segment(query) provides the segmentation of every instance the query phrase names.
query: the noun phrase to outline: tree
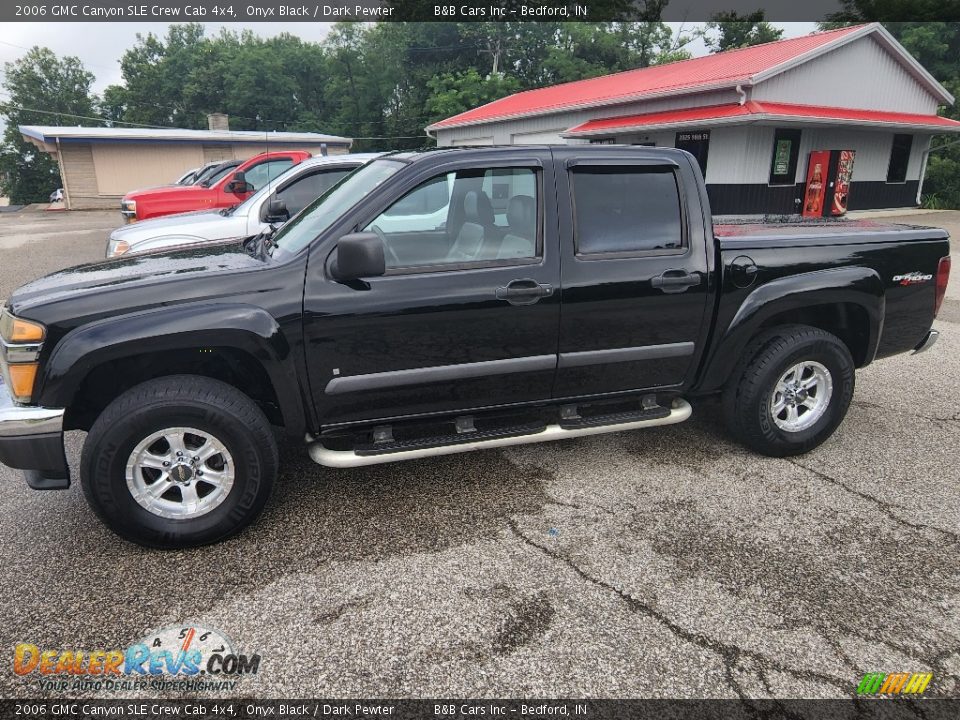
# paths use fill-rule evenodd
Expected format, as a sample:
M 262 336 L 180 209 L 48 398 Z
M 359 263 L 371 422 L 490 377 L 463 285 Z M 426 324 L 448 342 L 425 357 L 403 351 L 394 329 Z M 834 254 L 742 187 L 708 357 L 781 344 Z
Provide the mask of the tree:
M 657 20 L 665 0 L 651 0 L 645 4 L 651 19 L 638 22 L 571 23 L 559 22 L 436 22 L 336 23 L 322 43 L 310 43 L 285 34 L 265 41 L 249 32 L 224 32 L 208 38 L 200 25 L 171 25 L 165 38 L 143 36 L 121 57 L 123 84 L 105 89 L 102 111 L 116 120 L 164 126 L 204 127 L 208 112 L 229 113 L 232 129 L 275 129 L 320 131 L 354 137 L 356 151 L 418 148 L 430 143 L 423 128 L 431 122 L 514 92 L 685 58 L 688 39 Z M 622 0 L 608 0 L 611 7 Z
M 483 77 L 474 67 L 460 73 L 444 73 L 436 76 L 429 81 L 428 86 L 431 93 L 426 106 L 428 112 L 433 119 L 438 120 L 458 114 L 513 93 L 519 90 L 519 83 L 515 78 L 494 74 Z
M 6 123 L 0 155 L 0 193 L 9 197 L 12 205 L 46 201 L 51 191 L 60 186 L 59 170 L 54 158 L 22 139 L 18 125 L 90 124 L 82 118 L 95 116 L 95 98 L 90 91 L 94 78 L 76 57 L 58 57 L 49 49 L 35 46 L 17 61 L 5 63 L 4 89 L 9 99 L 0 98 L 0 112 Z
M 712 53 L 722 52 L 726 50 L 751 46 L 774 41 L 781 39 L 783 31 L 764 21 L 765 14 L 763 10 L 759 10 L 742 16 L 734 12 L 724 12 L 716 14 L 711 21 L 707 23 L 707 29 L 704 35 L 704 41 Z

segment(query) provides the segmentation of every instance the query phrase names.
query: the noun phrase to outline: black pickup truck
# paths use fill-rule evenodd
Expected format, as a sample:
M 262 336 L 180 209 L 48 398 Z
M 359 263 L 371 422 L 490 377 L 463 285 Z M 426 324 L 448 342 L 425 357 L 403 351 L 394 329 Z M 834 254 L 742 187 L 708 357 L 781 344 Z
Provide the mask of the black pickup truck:
M 0 463 L 24 470 L 29 486 L 40 489 L 69 487 L 63 430 L 88 430 L 80 464 L 81 485 L 93 509 L 121 536 L 152 547 L 179 547 L 219 541 L 253 520 L 264 506 L 279 464 L 277 432 L 306 442 L 310 456 L 322 466 L 348 467 L 677 423 L 691 416 L 691 397 L 721 392 L 728 431 L 757 452 L 780 457 L 805 452 L 826 440 L 843 419 L 853 394 L 855 369 L 889 355 L 927 349 L 938 336 L 932 328 L 950 273 L 948 236 L 943 230 L 861 223 L 713 226 L 703 180 L 692 157 L 678 150 L 611 146 L 514 146 L 394 154 L 374 160 L 340 182 L 273 235 L 92 263 L 53 274 L 20 287 L 6 303 L 0 321 Z

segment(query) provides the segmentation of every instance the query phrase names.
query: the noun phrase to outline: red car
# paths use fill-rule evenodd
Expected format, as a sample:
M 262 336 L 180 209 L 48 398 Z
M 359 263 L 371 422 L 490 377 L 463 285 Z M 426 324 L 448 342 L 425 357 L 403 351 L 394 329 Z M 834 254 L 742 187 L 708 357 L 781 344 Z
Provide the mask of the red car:
M 230 207 L 240 203 L 265 184 L 291 167 L 310 157 L 311 153 L 304 151 L 279 151 L 258 154 L 212 182 L 186 186 L 175 185 L 143 189 L 130 192 L 121 200 L 121 211 L 127 222 L 186 212 Z

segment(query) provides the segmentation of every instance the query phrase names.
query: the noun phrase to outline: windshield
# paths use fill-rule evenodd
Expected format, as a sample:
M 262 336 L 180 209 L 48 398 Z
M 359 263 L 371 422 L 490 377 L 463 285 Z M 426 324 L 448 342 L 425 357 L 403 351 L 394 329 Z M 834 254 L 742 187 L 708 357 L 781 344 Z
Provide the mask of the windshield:
M 286 252 L 295 253 L 305 247 L 329 227 L 349 209 L 403 167 L 403 163 L 387 159 L 373 161 L 348 175 L 322 195 L 283 227 L 274 238 L 275 246 Z

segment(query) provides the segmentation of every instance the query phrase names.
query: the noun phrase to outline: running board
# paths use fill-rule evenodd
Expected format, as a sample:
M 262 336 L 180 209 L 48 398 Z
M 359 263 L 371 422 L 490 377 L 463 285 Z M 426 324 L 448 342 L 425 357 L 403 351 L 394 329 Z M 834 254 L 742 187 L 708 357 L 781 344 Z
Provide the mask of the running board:
M 583 426 L 566 429 L 556 424 L 547 425 L 541 431 L 527 434 L 477 440 L 446 445 L 398 451 L 372 455 L 368 454 L 361 455 L 351 450 L 332 450 L 323 446 L 321 441 L 309 437 L 308 452 L 313 461 L 323 466 L 337 468 L 348 468 L 460 453 L 469 451 L 543 442 L 680 423 L 690 418 L 692 409 L 688 402 L 682 399 L 675 399 L 670 410 L 665 416 L 598 426 Z

